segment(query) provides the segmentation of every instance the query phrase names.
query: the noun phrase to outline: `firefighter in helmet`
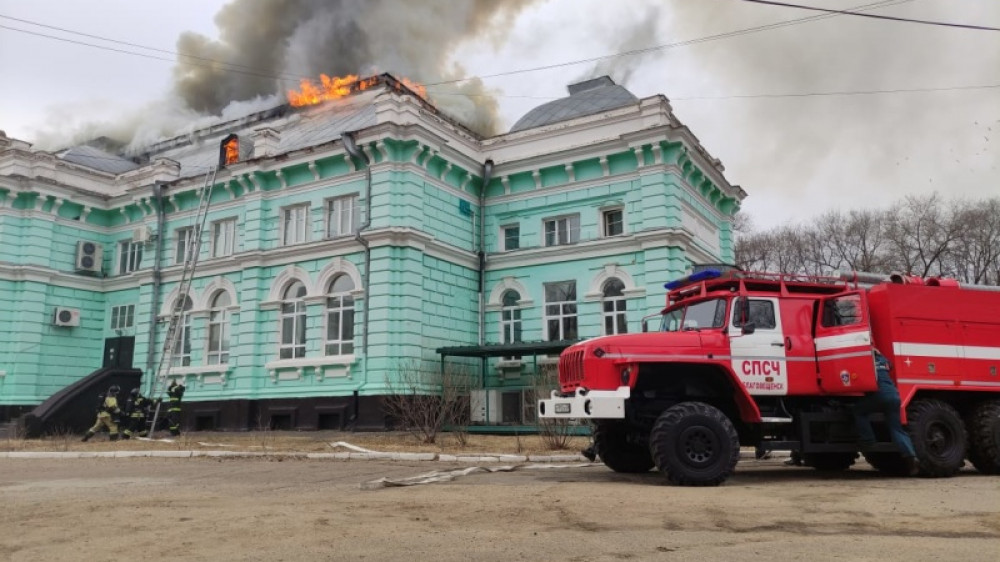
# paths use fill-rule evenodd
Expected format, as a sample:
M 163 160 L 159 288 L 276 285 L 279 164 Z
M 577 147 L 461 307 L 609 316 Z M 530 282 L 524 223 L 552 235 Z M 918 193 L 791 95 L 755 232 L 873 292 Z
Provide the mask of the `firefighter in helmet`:
M 103 428 L 107 428 L 110 434 L 110 441 L 115 441 L 119 438 L 118 418 L 121 413 L 117 400 L 117 396 L 120 390 L 119 385 L 112 385 L 105 395 L 101 395 L 97 413 L 97 418 L 95 424 L 86 433 L 82 439 L 85 442 Z
M 148 409 L 151 401 L 141 394 L 140 390 L 137 386 L 130 391 L 130 396 L 126 403 L 125 413 L 127 418 L 127 426 L 123 434 L 123 439 L 128 439 L 135 435 L 143 438 L 149 434 L 146 428 Z
M 172 436 L 180 436 L 181 408 L 181 402 L 185 389 L 184 385 L 175 380 L 170 383 L 167 389 L 167 393 L 169 401 L 169 405 L 167 413 L 168 427 Z
M 869 450 L 877 443 L 869 415 L 873 413 L 882 413 L 892 441 L 898 448 L 908 474 L 912 476 L 919 472 L 919 466 L 913 444 L 908 434 L 902 425 L 900 416 L 901 400 L 898 390 L 890 375 L 891 365 L 887 358 L 877 349 L 873 348 L 878 388 L 875 392 L 867 393 L 852 405 L 852 411 L 859 440 L 859 448 L 863 451 Z

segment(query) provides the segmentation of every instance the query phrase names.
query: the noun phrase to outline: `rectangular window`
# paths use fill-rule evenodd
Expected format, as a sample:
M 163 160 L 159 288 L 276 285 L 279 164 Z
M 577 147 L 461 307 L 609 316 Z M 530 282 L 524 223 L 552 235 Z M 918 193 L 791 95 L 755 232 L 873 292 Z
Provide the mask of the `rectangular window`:
M 113 330 L 132 328 L 134 325 L 134 313 L 135 307 L 134 303 L 129 305 L 112 306 L 111 313 L 111 319 L 110 328 Z
M 772 301 L 751 299 L 747 303 L 747 310 L 743 311 L 739 306 L 733 306 L 733 326 L 740 329 L 744 324 L 742 316 L 745 312 L 747 316 L 747 321 L 753 323 L 757 329 L 776 329 L 776 324 L 775 311 Z
M 350 235 L 356 232 L 358 228 L 358 216 L 359 214 L 358 195 L 353 195 L 335 198 L 327 201 L 327 237 L 334 237 Z
M 577 323 L 576 281 L 563 281 L 565 282 L 545 283 L 545 305 L 544 318 L 546 329 L 547 341 L 574 340 L 578 338 Z
M 602 214 L 603 232 L 605 237 L 616 236 L 620 235 L 624 233 L 623 211 L 621 208 L 604 210 Z
M 143 244 L 130 240 L 126 240 L 119 243 L 119 264 L 118 273 L 122 275 L 134 272 L 139 268 L 142 260 L 142 256 Z
M 191 260 L 192 255 L 194 232 L 193 226 L 192 227 L 180 228 L 175 231 L 176 235 L 175 240 L 175 255 L 174 264 L 181 264 Z
M 308 224 L 309 204 L 283 208 L 283 245 L 288 245 L 307 242 L 309 238 Z
M 545 245 L 550 246 L 572 244 L 579 241 L 580 227 L 579 214 L 569 216 L 544 220 Z
M 236 219 L 227 219 L 214 222 L 212 226 L 212 256 L 215 257 L 231 256 L 235 251 Z
M 627 332 L 626 301 L 624 297 L 615 297 L 609 298 L 607 297 L 602 301 L 604 325 L 604 335 L 623 334 Z
M 229 360 L 230 340 L 230 314 L 228 310 L 224 308 L 220 308 L 211 311 L 208 324 L 208 340 L 207 363 L 211 365 L 222 364 L 227 364 Z
M 510 225 L 502 227 L 503 251 L 509 251 L 519 249 L 519 225 Z

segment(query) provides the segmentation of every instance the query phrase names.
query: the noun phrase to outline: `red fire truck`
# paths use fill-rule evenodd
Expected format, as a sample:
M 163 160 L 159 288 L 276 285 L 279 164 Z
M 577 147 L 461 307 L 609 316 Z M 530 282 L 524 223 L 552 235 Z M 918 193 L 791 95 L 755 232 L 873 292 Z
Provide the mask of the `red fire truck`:
M 752 273 L 708 269 L 667 284 L 667 306 L 659 315 L 659 329 L 640 333 L 599 337 L 578 343 L 562 352 L 559 363 L 560 389 L 538 404 L 541 418 L 582 418 L 593 422 L 596 453 L 615 472 L 637 473 L 657 468 L 670 482 L 681 485 L 719 485 L 731 475 L 739 458 L 740 445 L 792 451 L 807 465 L 822 470 L 846 470 L 855 463 L 859 450 L 850 405 L 865 393 L 877 390 L 873 346 L 888 358 L 902 401 L 902 418 L 914 443 L 921 476 L 940 477 L 956 474 L 967 458 L 979 472 L 1000 475 L 1000 288 L 962 285 L 953 280 L 896 275 L 874 279 L 860 275 L 828 277 Z M 880 442 L 862 452 L 869 464 L 887 474 L 904 474 L 907 466 L 877 414 L 872 419 Z

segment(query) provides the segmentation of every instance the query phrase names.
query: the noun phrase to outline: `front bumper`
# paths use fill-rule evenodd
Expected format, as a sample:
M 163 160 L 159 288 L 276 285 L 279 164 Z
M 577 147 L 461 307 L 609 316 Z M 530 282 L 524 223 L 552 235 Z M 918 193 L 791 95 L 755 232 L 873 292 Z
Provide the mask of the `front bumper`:
M 623 386 L 613 391 L 589 391 L 585 389 L 579 388 L 570 396 L 562 396 L 554 389 L 549 399 L 538 400 L 538 417 L 549 419 L 568 418 L 597 419 L 623 419 L 625 415 L 625 402 L 630 398 L 630 387 Z

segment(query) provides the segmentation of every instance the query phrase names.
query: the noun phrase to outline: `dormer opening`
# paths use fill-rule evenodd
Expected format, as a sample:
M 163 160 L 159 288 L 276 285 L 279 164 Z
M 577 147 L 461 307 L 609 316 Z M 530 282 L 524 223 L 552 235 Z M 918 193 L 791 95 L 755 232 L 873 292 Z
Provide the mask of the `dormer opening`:
M 239 137 L 235 134 L 230 134 L 223 139 L 220 145 L 219 167 L 223 167 L 238 162 L 240 157 Z

